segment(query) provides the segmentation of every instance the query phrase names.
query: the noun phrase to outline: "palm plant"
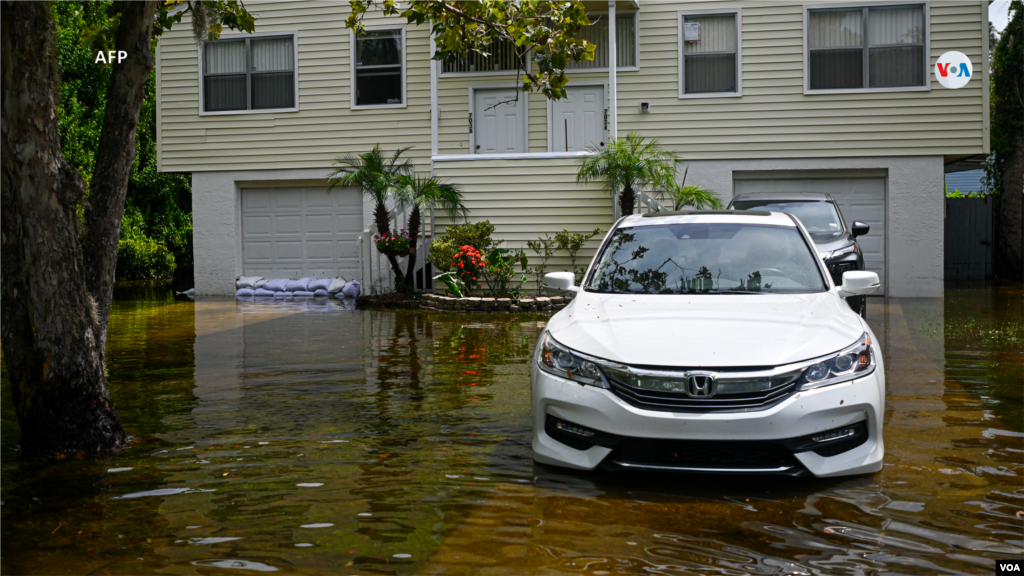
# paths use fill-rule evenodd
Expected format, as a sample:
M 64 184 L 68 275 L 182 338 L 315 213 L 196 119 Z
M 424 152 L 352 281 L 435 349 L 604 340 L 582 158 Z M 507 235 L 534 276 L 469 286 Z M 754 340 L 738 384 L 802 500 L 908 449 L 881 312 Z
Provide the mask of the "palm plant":
M 577 183 L 604 180 L 611 194 L 619 196 L 620 211 L 623 216 L 632 214 L 636 203 L 636 192 L 648 186 L 662 188 L 674 181 L 675 164 L 680 160 L 674 152 L 662 149 L 657 139 L 647 141 L 638 133 L 632 132 L 624 138 L 611 139 L 605 147 L 589 146 L 587 150 L 594 154 L 583 158 L 579 163 Z
M 724 209 L 723 205 L 717 196 L 713 191 L 707 190 L 696 184 L 690 185 L 685 184 L 688 171 L 687 167 L 680 183 L 666 182 L 663 192 L 672 200 L 673 210 L 679 210 L 686 206 L 699 210 L 708 208 L 715 209 Z
M 389 200 L 397 194 L 398 182 L 399 177 L 411 175 L 414 166 L 411 160 L 400 157 L 412 147 L 400 148 L 389 156 L 377 143 L 370 152 L 359 154 L 346 154 L 335 159 L 334 163 L 337 167 L 328 176 L 328 194 L 337 186 L 360 188 L 363 193 L 374 200 L 374 222 L 379 236 L 391 235 L 391 219 L 387 206 Z M 405 292 L 412 290 L 411 283 L 407 283 L 395 255 L 386 254 L 396 281 L 396 289 Z
M 405 282 L 411 289 L 414 281 L 415 253 L 416 255 L 415 243 L 422 224 L 422 208 L 430 206 L 441 208 L 453 221 L 467 220 L 468 211 L 463 202 L 462 193 L 456 186 L 435 177 L 400 175 L 396 180 L 396 197 L 401 203 L 412 202 L 412 211 L 408 220 L 407 231 L 412 239 L 412 252 L 408 260 Z

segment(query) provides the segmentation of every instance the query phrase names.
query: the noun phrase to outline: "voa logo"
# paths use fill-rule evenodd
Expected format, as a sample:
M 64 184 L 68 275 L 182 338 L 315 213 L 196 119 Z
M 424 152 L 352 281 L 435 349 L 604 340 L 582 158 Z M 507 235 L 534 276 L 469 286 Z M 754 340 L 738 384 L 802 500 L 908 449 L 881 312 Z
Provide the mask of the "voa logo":
M 997 575 L 1020 574 L 1022 573 L 1022 560 L 996 560 L 997 568 Z
M 935 76 L 937 81 L 946 88 L 955 89 L 962 87 L 968 83 L 971 78 L 973 71 L 972 63 L 968 57 L 962 53 L 957 51 L 950 51 L 941 55 L 936 62 L 935 67 Z

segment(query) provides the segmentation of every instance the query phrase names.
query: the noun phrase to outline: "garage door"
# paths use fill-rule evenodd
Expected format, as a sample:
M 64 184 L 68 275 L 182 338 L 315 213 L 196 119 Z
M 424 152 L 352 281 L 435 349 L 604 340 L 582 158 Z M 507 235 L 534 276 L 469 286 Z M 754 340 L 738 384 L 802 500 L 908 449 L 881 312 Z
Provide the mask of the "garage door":
M 337 277 L 356 278 L 359 270 L 357 239 L 362 223 L 362 196 L 354 189 L 336 189 L 329 194 L 321 187 L 306 188 L 242 189 L 243 270 L 245 275 L 258 275 L 266 278 Z
M 882 288 L 877 294 L 884 294 L 885 282 L 885 193 L 886 187 L 885 178 L 827 178 L 741 179 L 738 174 L 734 184 L 734 193 L 799 192 L 816 192 L 833 194 L 848 227 L 855 221 L 860 221 L 870 225 L 870 234 L 858 238 L 858 243 L 864 254 L 866 269 L 878 273 Z

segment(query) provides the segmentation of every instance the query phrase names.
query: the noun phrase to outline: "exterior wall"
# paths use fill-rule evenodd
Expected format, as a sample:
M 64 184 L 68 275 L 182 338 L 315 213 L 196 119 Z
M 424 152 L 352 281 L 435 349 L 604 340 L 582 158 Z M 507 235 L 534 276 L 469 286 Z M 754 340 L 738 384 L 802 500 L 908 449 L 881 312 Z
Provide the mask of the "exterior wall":
M 488 220 L 496 227 L 492 239 L 504 241 L 504 247 L 526 249 L 532 267 L 539 263 L 536 255 L 527 249 L 527 241 L 566 229 L 572 232 L 591 232 L 597 227 L 607 232 L 613 222 L 611 194 L 599 184 L 576 185 L 576 157 L 559 157 L 539 162 L 535 159 L 435 161 L 435 174 L 459 183 L 474 221 Z M 587 267 L 603 237 L 599 234 L 578 253 L 576 267 Z M 558 252 L 548 263 L 548 272 L 570 270 L 570 260 L 564 252 Z M 450 221 L 439 213 L 436 232 L 439 236 Z
M 246 3 L 247 8 L 257 16 L 257 32 L 297 32 L 299 100 L 297 112 L 225 114 L 210 116 L 199 115 L 199 58 L 188 15 L 160 40 L 158 58 L 158 127 L 160 147 L 158 158 L 161 171 L 180 172 L 268 169 L 327 168 L 340 153 L 365 152 L 378 142 L 388 151 L 405 146 L 415 146 L 409 153 L 420 171 L 428 171 L 430 151 L 430 101 L 429 28 L 425 26 L 406 26 L 406 107 L 364 110 L 351 110 L 350 33 L 343 24 L 350 11 L 347 3 L 304 1 Z M 367 27 L 385 24 L 405 27 L 405 19 L 383 17 L 371 11 L 366 20 Z
M 828 170 L 887 170 L 887 228 L 886 233 L 887 295 L 891 297 L 941 297 L 943 293 L 944 267 L 944 231 L 943 156 L 899 157 L 820 159 L 797 159 L 694 161 L 689 163 L 688 182 L 697 183 L 718 193 L 725 204 L 733 195 L 733 173 L 737 171 L 780 171 L 815 170 L 814 177 L 828 178 Z
M 223 172 L 195 172 L 192 181 L 194 235 L 193 239 L 195 292 L 200 295 L 231 295 L 235 293 L 234 279 L 242 273 L 241 192 L 243 188 L 265 186 L 277 187 L 322 185 L 328 171 L 322 169 L 308 170 L 258 170 Z M 364 230 L 372 224 L 372 204 L 364 198 Z
M 640 70 L 618 72 L 619 136 L 634 130 L 663 143 L 689 160 L 762 158 L 969 155 L 983 153 L 987 150 L 987 32 L 984 2 L 936 0 L 930 1 L 930 63 L 949 50 L 963 51 L 975 64 L 975 76 L 965 88 L 949 91 L 930 79 L 930 90 L 804 95 L 804 4 L 792 1 L 756 2 L 724 0 L 643 3 L 639 16 Z M 258 15 L 258 32 L 298 32 L 299 112 L 199 116 L 198 51 L 186 20 L 161 40 L 158 58 L 160 170 L 189 172 L 249 169 L 323 168 L 340 153 L 365 151 L 378 142 L 387 149 L 413 145 L 410 154 L 424 171 L 430 154 L 430 90 L 429 27 L 407 25 L 406 69 L 407 107 L 394 109 L 350 110 L 350 34 L 344 27 L 347 4 L 304 1 L 290 2 L 254 2 L 248 7 Z M 742 97 L 679 98 L 679 37 L 677 11 L 741 8 Z M 515 75 L 480 75 L 438 78 L 440 154 L 468 154 L 469 85 L 513 84 Z M 547 103 L 541 95 L 529 95 L 528 141 L 530 153 L 547 151 Z M 607 72 L 569 72 L 571 82 L 607 81 Z M 403 23 L 401 18 L 386 19 L 371 11 L 366 24 Z M 652 111 L 646 115 L 639 112 L 639 101 L 651 101 Z M 620 3 L 620 12 L 631 10 L 628 3 Z

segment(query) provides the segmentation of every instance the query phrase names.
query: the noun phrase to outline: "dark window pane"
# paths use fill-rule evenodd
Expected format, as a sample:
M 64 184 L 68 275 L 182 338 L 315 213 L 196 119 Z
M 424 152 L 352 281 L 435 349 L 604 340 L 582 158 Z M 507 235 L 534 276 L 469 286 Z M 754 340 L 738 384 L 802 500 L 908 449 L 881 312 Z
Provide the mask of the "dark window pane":
M 214 111 L 237 110 L 243 110 L 247 109 L 246 84 L 246 75 L 237 75 L 206 77 L 204 88 L 204 110 L 208 112 Z
M 381 68 L 366 70 L 357 70 L 356 75 L 357 105 L 402 104 L 401 67 L 395 68 Z
M 686 94 L 699 93 L 730 92 L 736 92 L 736 59 L 735 54 L 710 54 L 706 55 L 686 55 L 684 64 L 685 76 L 685 83 L 684 90 Z
M 252 109 L 290 108 L 294 107 L 294 88 L 292 72 L 252 74 Z
M 845 49 L 815 50 L 810 51 L 810 89 L 814 90 L 823 89 L 836 89 L 863 88 L 863 50 L 859 48 Z
M 490 56 L 484 56 L 471 50 L 463 57 L 455 57 L 450 61 L 444 62 L 444 72 L 475 72 L 490 71 L 517 70 L 517 63 L 514 44 L 504 41 L 495 41 L 485 49 Z
M 401 63 L 401 31 L 383 31 L 381 32 L 367 32 L 364 37 L 357 40 L 357 66 L 395 65 Z
M 923 46 L 900 46 L 898 47 L 873 48 L 869 49 L 869 84 L 872 88 L 885 87 L 921 86 L 924 82 Z

